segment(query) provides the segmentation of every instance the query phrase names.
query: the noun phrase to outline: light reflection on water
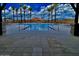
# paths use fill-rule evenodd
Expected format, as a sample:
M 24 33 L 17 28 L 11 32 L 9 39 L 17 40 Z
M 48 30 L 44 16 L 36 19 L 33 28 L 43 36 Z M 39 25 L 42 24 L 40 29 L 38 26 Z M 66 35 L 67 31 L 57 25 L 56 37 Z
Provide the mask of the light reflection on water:
M 45 31 L 46 30 L 47 32 L 50 28 L 48 27 L 56 28 L 54 29 L 58 29 L 59 26 L 62 30 L 64 27 L 64 30 L 66 26 L 66 29 L 71 27 L 68 25 L 60 24 L 48 23 L 26 23 L 24 24 L 18 24 L 22 26 L 20 27 L 28 27 L 27 30 L 29 29 L 32 30 L 37 30 L 42 31 L 40 30 Z
M 15 33 L 24 32 L 24 33 L 30 31 L 53 31 L 58 33 L 59 32 L 65 32 L 65 33 L 70 31 L 71 27 L 72 26 L 62 24 L 58 24 L 46 23 L 27 23 L 23 24 L 25 23 L 21 24 L 20 23 L 18 24 L 7 25 L 6 28 L 7 29 L 6 32 L 7 34 L 11 33 Z M 54 29 L 49 28 L 49 26 L 53 28 Z
M 31 31 L 32 30 L 39 30 L 39 31 L 43 30 L 45 30 L 43 31 L 48 30 L 49 26 L 53 26 L 54 24 L 49 23 L 51 24 L 45 23 L 29 23 L 25 24 L 18 24 L 22 26 L 24 25 L 25 27 L 28 26 L 27 30 L 29 27 Z

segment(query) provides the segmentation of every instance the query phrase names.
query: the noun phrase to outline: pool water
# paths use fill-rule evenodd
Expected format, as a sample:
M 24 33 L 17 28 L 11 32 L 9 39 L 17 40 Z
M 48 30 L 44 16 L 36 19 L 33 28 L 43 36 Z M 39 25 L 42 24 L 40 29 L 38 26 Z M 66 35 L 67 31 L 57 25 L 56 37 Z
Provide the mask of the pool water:
M 51 24 L 47 23 L 29 23 L 25 24 L 22 24 L 26 27 L 29 27 L 24 30 L 29 30 L 34 31 L 32 30 L 44 31 L 48 31 L 49 30 L 49 26 L 53 26 L 54 24 L 49 23 Z
M 18 23 L 20 24 L 16 24 L 8 25 L 6 27 L 6 34 L 15 33 L 23 32 L 34 31 L 46 31 L 46 32 L 50 31 L 57 32 L 57 33 L 59 32 L 63 32 L 67 33 L 65 32 L 70 32 L 71 26 L 68 26 L 64 24 L 60 24 L 46 23 L 27 23 L 23 24 L 25 23 L 22 24 Z M 50 29 L 50 27 L 51 27 L 51 28 Z M 54 29 L 51 29 L 52 28 Z
M 52 31 L 50 30 L 56 31 L 60 31 L 58 30 L 63 31 L 67 31 L 71 29 L 71 28 L 70 24 L 68 27 L 68 24 L 61 24 L 49 23 L 24 23 L 26 24 L 21 24 L 19 25 L 25 28 L 24 30 L 27 31 Z

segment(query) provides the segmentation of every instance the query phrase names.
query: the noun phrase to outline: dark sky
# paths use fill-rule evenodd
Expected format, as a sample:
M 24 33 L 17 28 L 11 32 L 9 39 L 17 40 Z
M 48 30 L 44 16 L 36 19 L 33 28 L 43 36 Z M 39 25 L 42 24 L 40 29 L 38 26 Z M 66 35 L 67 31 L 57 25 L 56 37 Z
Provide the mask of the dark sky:
M 31 11 L 40 11 L 41 7 L 41 6 L 45 6 L 46 8 L 46 6 L 52 4 L 50 3 L 27 3 L 25 4 L 31 6 L 33 10 Z M 14 6 L 15 8 L 19 8 L 20 7 L 19 3 L 8 3 L 6 6 L 7 10 L 10 6 Z

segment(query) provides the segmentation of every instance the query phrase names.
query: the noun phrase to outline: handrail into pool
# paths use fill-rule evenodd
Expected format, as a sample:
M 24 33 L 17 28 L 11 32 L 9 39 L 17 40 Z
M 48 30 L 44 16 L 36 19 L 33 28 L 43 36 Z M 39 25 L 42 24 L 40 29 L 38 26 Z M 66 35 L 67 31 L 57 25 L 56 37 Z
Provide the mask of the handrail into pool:
M 31 26 L 28 26 L 22 29 L 23 30 L 24 30 L 30 27 Z
M 53 27 L 49 26 L 48 25 L 49 28 L 55 30 L 56 31 Z

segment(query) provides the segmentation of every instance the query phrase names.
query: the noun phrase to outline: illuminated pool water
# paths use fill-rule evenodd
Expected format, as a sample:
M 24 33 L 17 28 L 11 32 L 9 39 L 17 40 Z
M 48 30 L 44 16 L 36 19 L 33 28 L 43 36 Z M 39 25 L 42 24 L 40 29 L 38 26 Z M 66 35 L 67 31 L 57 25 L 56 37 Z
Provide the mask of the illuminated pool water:
M 28 30 L 33 31 L 35 30 L 40 31 L 48 31 L 48 30 L 53 28 L 57 28 L 58 26 L 57 27 L 58 24 L 46 23 L 28 23 L 26 24 L 18 24 L 22 27 L 24 27 L 24 30 Z
M 24 24 L 30 27 L 28 28 L 31 30 L 40 30 L 38 31 L 43 30 L 48 30 L 48 26 L 49 24 L 40 23 L 42 24 L 38 23 L 33 23 L 29 24 Z
M 70 32 L 71 26 L 69 25 L 63 24 L 59 24 L 45 23 L 26 23 L 24 24 L 17 24 L 7 25 L 6 28 L 6 32 L 9 33 L 17 33 L 21 32 L 34 31 L 54 31 L 58 33 L 58 31 L 66 32 Z

